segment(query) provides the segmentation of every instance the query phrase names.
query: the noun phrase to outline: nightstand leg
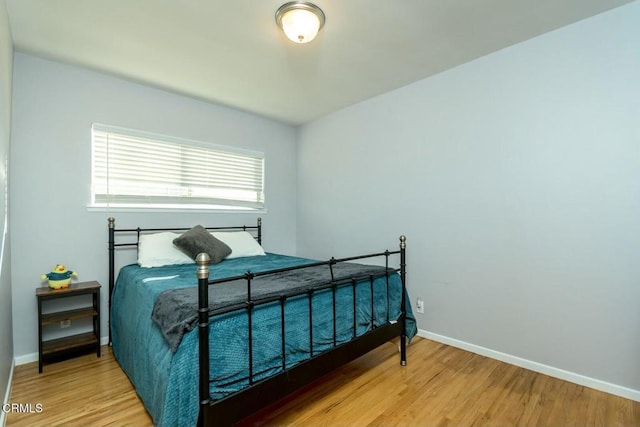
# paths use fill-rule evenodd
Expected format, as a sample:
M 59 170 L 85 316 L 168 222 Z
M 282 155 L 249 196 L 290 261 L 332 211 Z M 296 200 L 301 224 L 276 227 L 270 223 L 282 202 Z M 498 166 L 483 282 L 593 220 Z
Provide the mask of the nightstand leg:
M 96 334 L 97 342 L 97 347 L 96 351 L 97 353 L 97 357 L 101 357 L 101 344 L 100 321 L 100 294 L 97 290 L 93 295 L 94 306 L 98 315 L 93 319 L 94 325 L 94 333 Z
M 38 298 L 38 342 L 39 348 L 38 352 L 39 356 L 39 373 L 43 373 L 42 340 L 42 303 L 40 298 Z

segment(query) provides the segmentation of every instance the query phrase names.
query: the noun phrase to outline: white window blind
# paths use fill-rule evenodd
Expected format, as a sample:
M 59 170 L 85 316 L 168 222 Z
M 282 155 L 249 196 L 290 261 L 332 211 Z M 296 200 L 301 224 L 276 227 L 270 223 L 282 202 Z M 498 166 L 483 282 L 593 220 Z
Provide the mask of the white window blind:
M 259 209 L 264 208 L 264 157 L 262 153 L 244 151 L 142 132 L 94 124 L 92 128 L 92 201 L 94 206 L 135 207 L 163 207 Z

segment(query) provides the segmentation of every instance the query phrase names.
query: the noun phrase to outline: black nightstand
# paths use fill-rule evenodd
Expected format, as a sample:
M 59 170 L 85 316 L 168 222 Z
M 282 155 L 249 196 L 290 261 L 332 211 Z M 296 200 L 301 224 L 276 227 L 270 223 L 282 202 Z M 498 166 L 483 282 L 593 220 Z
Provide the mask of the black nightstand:
M 95 281 L 70 284 L 68 288 L 54 290 L 48 287 L 41 287 L 36 289 L 36 295 L 38 303 L 38 329 L 39 351 L 39 372 L 42 373 L 44 361 L 55 359 L 60 359 L 75 355 L 84 350 L 95 350 L 98 357 L 101 357 L 100 340 L 100 291 L 101 285 Z M 89 332 L 71 335 L 60 338 L 43 341 L 43 325 L 54 324 L 65 320 L 80 319 L 83 318 L 93 318 L 93 330 Z M 79 296 L 80 295 L 92 295 L 92 303 L 84 307 L 42 314 L 43 303 L 56 299 Z

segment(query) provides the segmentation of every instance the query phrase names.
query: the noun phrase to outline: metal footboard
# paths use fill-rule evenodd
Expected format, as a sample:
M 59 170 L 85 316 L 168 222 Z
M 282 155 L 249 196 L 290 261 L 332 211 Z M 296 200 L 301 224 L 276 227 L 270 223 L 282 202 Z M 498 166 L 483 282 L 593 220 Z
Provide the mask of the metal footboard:
M 230 425 L 263 408 L 335 369 L 359 357 L 395 337 L 400 337 L 400 361 L 402 366 L 406 365 L 406 309 L 405 305 L 406 283 L 406 238 L 401 236 L 399 250 L 325 261 L 256 273 L 248 272 L 242 275 L 221 279 L 209 280 L 209 256 L 204 253 L 197 256 L 198 267 L 197 272 L 199 292 L 198 313 L 200 376 L 199 392 L 200 410 L 198 421 L 199 426 Z M 209 324 L 211 316 L 241 309 L 247 310 L 248 330 L 248 355 L 249 387 L 218 400 L 213 400 L 210 395 L 210 385 Z M 256 381 L 253 369 L 253 328 L 252 313 L 258 305 L 276 302 L 280 304 L 281 330 L 282 371 L 270 377 Z M 259 299 L 252 299 L 252 282 L 259 277 L 317 266 L 328 266 L 331 272 L 331 281 L 302 292 Z M 286 362 L 286 335 L 285 302 L 290 298 L 296 297 L 307 294 L 309 309 L 309 358 L 289 368 Z M 331 290 L 333 313 L 333 349 L 314 353 L 313 320 L 313 294 L 326 290 Z M 235 280 L 245 280 L 247 290 L 247 301 L 214 312 L 209 306 L 209 286 Z M 353 340 L 338 344 L 336 325 L 336 292 L 340 286 L 351 286 L 353 294 Z M 335 280 L 332 267 L 337 263 L 367 259 L 385 256 L 385 273 L 356 276 Z M 356 284 L 369 280 L 371 296 L 371 309 L 370 330 L 357 337 L 356 294 Z M 376 326 L 374 303 L 374 279 L 386 276 L 387 307 L 386 320 L 382 325 Z M 389 275 L 399 273 L 402 286 L 400 317 L 395 321 L 389 318 Z M 400 260 L 398 269 L 389 269 L 389 257 L 393 255 L 399 255 Z

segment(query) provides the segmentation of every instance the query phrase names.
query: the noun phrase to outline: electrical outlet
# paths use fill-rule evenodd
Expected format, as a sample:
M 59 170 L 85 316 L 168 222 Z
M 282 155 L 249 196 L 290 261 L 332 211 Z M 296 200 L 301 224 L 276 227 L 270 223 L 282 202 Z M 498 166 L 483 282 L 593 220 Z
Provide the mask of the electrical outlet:
M 60 328 L 69 328 L 71 324 L 71 322 L 68 318 L 67 320 L 64 320 L 60 321 Z
M 416 302 L 416 309 L 417 313 L 424 314 L 424 302 L 422 298 L 420 297 L 419 296 Z

